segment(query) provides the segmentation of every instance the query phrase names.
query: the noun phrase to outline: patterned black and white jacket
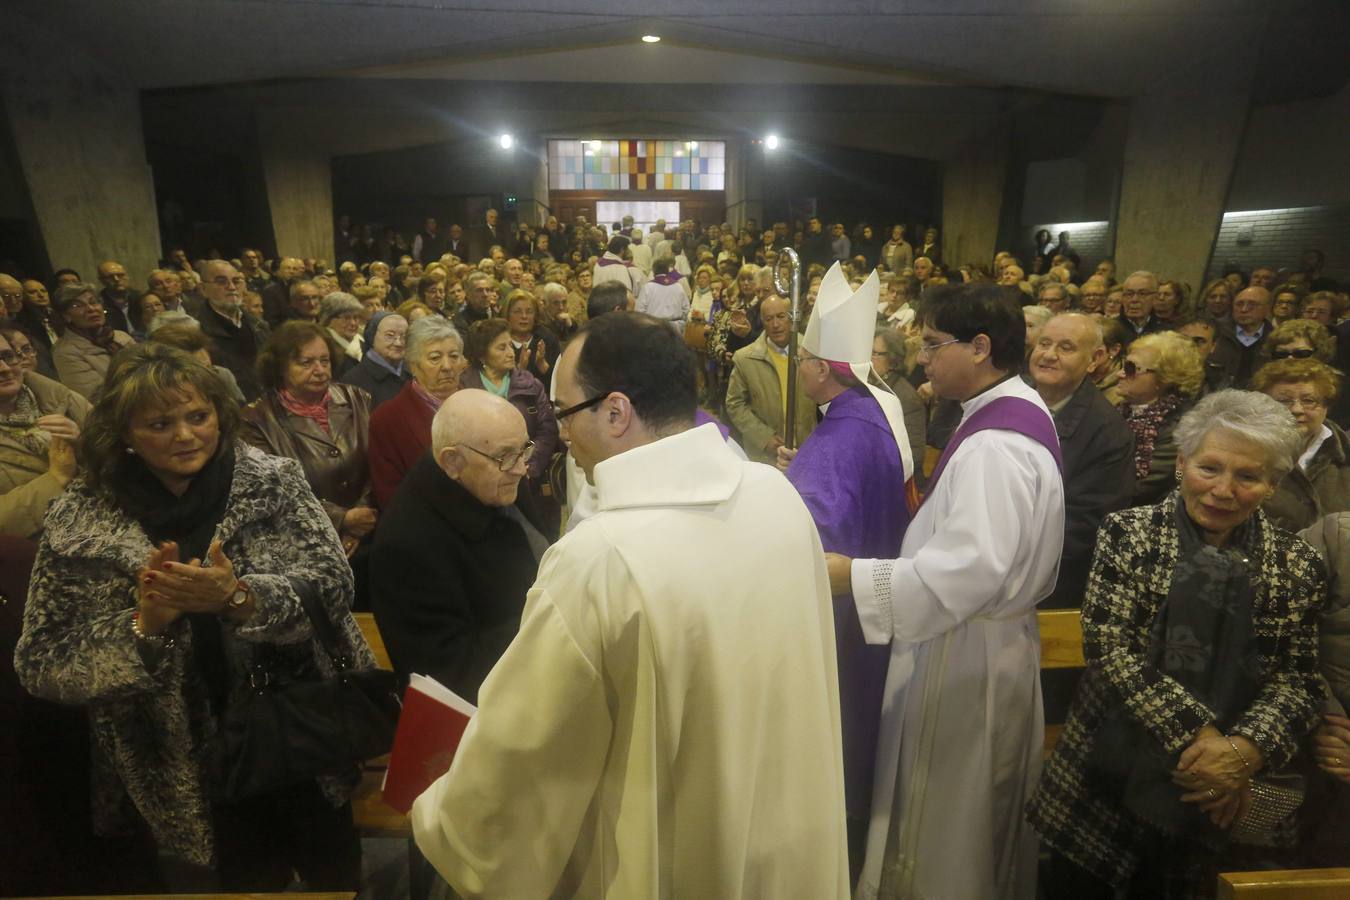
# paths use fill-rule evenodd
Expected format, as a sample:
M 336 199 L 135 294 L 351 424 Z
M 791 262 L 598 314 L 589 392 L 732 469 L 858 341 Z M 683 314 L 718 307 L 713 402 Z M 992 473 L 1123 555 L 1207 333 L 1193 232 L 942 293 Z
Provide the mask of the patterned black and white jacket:
M 214 865 L 215 851 L 210 812 L 212 781 L 209 764 L 216 727 L 204 686 L 191 663 L 191 630 L 184 624 L 173 632 L 177 645 L 155 656 L 143 657 L 133 632 L 132 616 L 137 604 L 136 575 L 153 548 L 143 529 L 79 478 L 49 507 L 14 665 L 25 688 L 37 697 L 89 707 L 92 736 L 92 802 L 95 828 L 113 834 L 136 815 L 146 822 L 160 849 L 201 865 Z M 269 666 L 279 674 L 332 673 L 332 664 L 314 637 L 296 589 L 316 591 L 336 628 L 344 651 L 358 669 L 374 668 L 374 659 L 350 611 L 354 590 L 352 573 L 327 513 L 313 495 L 297 462 L 268 455 L 240 443 L 226 509 L 216 533 L 238 576 L 245 577 L 255 597 L 256 611 L 244 625 L 224 624 L 226 650 L 234 672 L 247 672 L 251 646 L 269 644 Z M 336 806 L 351 792 L 348 782 L 324 778 L 322 787 Z
M 1214 716 L 1200 701 L 1155 667 L 1149 660 L 1149 634 L 1178 564 L 1178 534 L 1175 518 L 1176 491 L 1157 504 L 1109 514 L 1100 530 L 1082 612 L 1086 667 L 1061 737 L 1027 808 L 1028 819 L 1049 846 L 1106 882 L 1126 883 L 1138 864 L 1133 841 L 1139 827 L 1131 815 L 1095 791 L 1087 772 L 1098 728 L 1110 711 L 1122 707 L 1149 730 L 1168 751 L 1179 754 Z M 1272 524 L 1259 510 L 1251 520 L 1259 532 L 1259 562 L 1252 608 L 1263 690 L 1230 731 L 1246 736 L 1260 748 L 1268 771 L 1288 763 L 1316 723 L 1323 693 L 1319 678 L 1317 620 L 1325 597 L 1326 577 L 1322 561 L 1307 543 Z

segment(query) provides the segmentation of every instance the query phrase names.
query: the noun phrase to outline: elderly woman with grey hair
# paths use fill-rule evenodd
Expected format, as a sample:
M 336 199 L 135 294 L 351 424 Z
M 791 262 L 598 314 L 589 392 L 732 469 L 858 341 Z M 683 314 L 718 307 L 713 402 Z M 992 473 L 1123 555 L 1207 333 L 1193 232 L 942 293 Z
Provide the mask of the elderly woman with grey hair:
M 916 463 L 920 463 L 924 458 L 926 440 L 927 408 L 914 387 L 907 378 L 905 369 L 907 354 L 904 335 L 898 330 L 888 327 L 878 327 L 875 332 L 871 362 L 875 372 L 900 400 L 908 440 Z
M 429 449 L 431 441 L 431 421 L 442 403 L 460 388 L 461 377 L 468 365 L 462 336 L 450 322 L 439 316 L 432 315 L 416 320 L 408 329 L 404 361 L 413 377 L 394 398 L 384 403 L 372 414 L 370 424 L 370 468 L 375 499 L 380 509 L 387 509 L 399 485 L 418 458 Z
M 365 307 L 353 294 L 342 292 L 333 292 L 324 297 L 320 305 L 318 324 L 326 330 L 334 347 L 333 360 L 333 374 L 336 379 L 361 360 L 363 352 L 361 332 L 365 322 Z
M 101 386 L 113 355 L 123 347 L 135 341 L 128 333 L 110 327 L 99 293 L 99 288 L 90 283 L 78 282 L 61 286 L 52 299 L 52 307 L 65 323 L 65 331 L 53 346 L 52 359 L 61 381 L 66 387 L 91 400 Z
M 1259 507 L 1297 460 L 1304 442 L 1288 410 L 1263 394 L 1225 389 L 1200 400 L 1175 427 L 1177 488 L 1160 503 L 1108 515 L 1100 531 L 1082 614 L 1086 668 L 1064 730 L 1027 812 L 1052 856 L 1042 886 L 1048 899 L 1110 897 L 1118 887 L 1137 897 L 1212 895 L 1218 871 L 1278 867 L 1295 840 L 1294 815 L 1303 799 L 1302 780 L 1290 774 L 1301 747 L 1317 721 L 1322 692 L 1317 675 L 1317 621 L 1327 586 L 1322 565 L 1311 546 L 1272 524 Z

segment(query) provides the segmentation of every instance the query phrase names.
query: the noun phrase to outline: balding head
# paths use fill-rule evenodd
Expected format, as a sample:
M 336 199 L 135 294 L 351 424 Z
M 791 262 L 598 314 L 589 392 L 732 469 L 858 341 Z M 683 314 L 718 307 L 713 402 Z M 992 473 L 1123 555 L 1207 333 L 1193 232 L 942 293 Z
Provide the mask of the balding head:
M 1240 291 L 1233 300 L 1231 311 L 1232 318 L 1236 323 L 1249 331 L 1257 327 L 1269 317 L 1272 303 L 1272 294 L 1263 287 L 1252 286 Z
M 471 389 L 457 391 L 442 404 L 432 421 L 432 452 L 437 463 L 447 476 L 458 483 L 476 499 L 486 506 L 508 506 L 515 501 L 520 480 L 526 473 L 531 454 L 525 420 L 519 411 L 505 399 L 483 390 Z
M 0 274 L 0 298 L 3 302 L 5 314 L 11 317 L 21 311 L 23 300 L 23 290 L 20 282 L 7 274 Z
M 100 263 L 97 268 L 97 277 L 107 291 L 113 295 L 120 297 L 125 295 L 129 286 L 129 278 L 125 269 L 121 263 L 111 260 L 107 260 Z
M 1064 313 L 1050 318 L 1037 334 L 1029 357 L 1029 370 L 1038 391 L 1049 405 L 1057 404 L 1074 393 L 1092 368 L 1101 363 L 1105 355 L 1102 327 L 1092 317 L 1078 313 Z

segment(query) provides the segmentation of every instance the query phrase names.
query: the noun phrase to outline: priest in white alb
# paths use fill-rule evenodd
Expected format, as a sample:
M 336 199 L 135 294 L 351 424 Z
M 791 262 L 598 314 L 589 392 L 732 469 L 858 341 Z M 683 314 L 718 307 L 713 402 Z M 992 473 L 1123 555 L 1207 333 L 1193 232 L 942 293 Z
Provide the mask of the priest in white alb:
M 595 511 L 547 552 L 523 612 L 520 632 L 481 687 L 479 706 L 448 772 L 415 801 L 410 820 L 420 850 L 462 898 L 773 899 L 844 900 L 848 893 L 836 664 L 828 579 L 822 548 L 806 506 L 778 471 L 737 458 L 713 423 L 694 427 L 696 393 L 693 355 L 669 326 L 647 315 L 623 313 L 588 322 L 559 358 L 555 377 L 561 434 L 596 491 Z
M 1035 607 L 1055 585 L 1062 545 L 1064 506 L 1059 446 L 1051 414 L 1036 392 L 1017 377 L 1024 355 L 1025 328 L 1020 308 L 993 285 L 968 284 L 933 289 L 923 298 L 921 360 L 937 397 L 960 401 L 964 415 L 930 478 L 928 493 L 909 526 L 898 559 L 851 559 L 830 554 L 829 565 L 834 593 L 852 591 L 865 638 L 891 647 L 864 868 L 857 891 L 858 898 L 941 898 L 945 900 L 1030 900 L 1036 896 L 1037 841 L 1022 813 L 1039 774 L 1044 730 L 1039 681 L 1039 639 Z
M 836 262 L 823 277 L 798 354 L 797 387 L 825 413 L 823 418 L 797 451 L 778 448 L 779 464 L 810 510 L 825 550 L 851 557 L 897 557 L 910 519 L 907 490 L 914 468 L 900 401 L 871 370 L 879 281 L 875 271 L 855 293 Z M 833 597 L 844 758 L 845 791 L 851 876 L 856 877 L 861 868 L 869 817 L 878 732 L 890 648 L 865 642 L 852 595 Z

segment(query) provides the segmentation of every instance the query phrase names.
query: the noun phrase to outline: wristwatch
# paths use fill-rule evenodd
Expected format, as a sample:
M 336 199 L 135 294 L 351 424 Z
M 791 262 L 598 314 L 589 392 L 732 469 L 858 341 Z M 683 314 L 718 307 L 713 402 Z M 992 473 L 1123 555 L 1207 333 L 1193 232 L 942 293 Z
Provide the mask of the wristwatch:
M 236 587 L 226 602 L 226 609 L 230 611 L 237 611 L 243 607 L 248 603 L 250 595 L 250 591 L 246 583 L 237 579 L 236 582 Z

